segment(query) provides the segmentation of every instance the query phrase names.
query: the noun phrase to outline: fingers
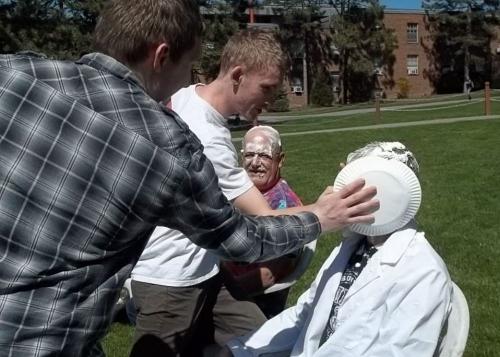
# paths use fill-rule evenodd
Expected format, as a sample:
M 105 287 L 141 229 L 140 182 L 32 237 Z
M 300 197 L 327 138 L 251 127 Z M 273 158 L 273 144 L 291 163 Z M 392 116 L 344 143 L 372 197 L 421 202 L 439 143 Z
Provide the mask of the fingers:
M 347 221 L 348 224 L 359 223 L 367 223 L 369 224 L 374 222 L 374 218 L 373 213 L 380 208 L 380 204 L 379 200 L 373 199 L 376 196 L 377 192 L 376 188 L 373 186 L 369 186 L 355 192 L 349 196 L 344 199 L 347 207 L 349 207 L 347 215 L 349 217 Z
M 369 224 L 374 222 L 374 217 L 373 212 L 379 209 L 380 204 L 378 200 L 374 199 L 377 193 L 376 188 L 372 186 L 368 187 L 364 187 L 365 183 L 365 179 L 357 179 L 340 190 L 335 192 L 329 186 L 311 209 L 318 216 L 323 231 L 328 231 L 341 229 L 347 225 L 358 223 L 365 223 Z
M 359 178 L 344 186 L 341 190 L 337 191 L 341 198 L 345 198 L 362 189 L 365 184 L 365 180 L 361 178 Z
M 349 224 L 364 223 L 369 224 L 374 223 L 375 219 L 373 213 L 380 208 L 380 202 L 377 200 L 370 200 L 370 201 L 359 203 L 353 206 L 348 209 L 348 216 L 347 223 Z
M 360 203 L 366 202 L 372 199 L 376 196 L 377 192 L 376 188 L 374 186 L 370 186 L 362 189 L 344 198 L 347 206 L 350 207 L 357 205 Z

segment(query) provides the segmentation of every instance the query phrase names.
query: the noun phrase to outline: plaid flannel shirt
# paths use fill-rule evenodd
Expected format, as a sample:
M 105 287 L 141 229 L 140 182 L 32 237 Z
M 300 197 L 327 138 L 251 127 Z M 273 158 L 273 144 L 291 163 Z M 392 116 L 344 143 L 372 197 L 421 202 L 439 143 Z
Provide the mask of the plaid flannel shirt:
M 196 243 L 226 258 L 247 261 L 266 258 L 287 252 L 317 237 L 321 230 L 315 215 L 306 213 L 291 217 L 253 218 L 240 215 L 221 194 L 213 168 L 203 154 L 200 142 L 176 115 L 150 98 L 131 71 L 110 57 L 97 53 L 84 56 L 78 63 L 56 61 L 25 55 L 0 55 L 0 356 L 91 356 L 103 354 L 99 342 L 110 322 L 111 313 L 121 286 L 136 262 L 153 228 L 160 224 L 182 231 Z

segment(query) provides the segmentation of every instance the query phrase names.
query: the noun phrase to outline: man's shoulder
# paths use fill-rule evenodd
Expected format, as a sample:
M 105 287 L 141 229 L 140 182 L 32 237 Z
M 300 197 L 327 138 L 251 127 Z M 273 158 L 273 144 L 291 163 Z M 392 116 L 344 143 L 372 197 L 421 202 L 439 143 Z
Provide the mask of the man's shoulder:
M 195 85 L 184 88 L 177 92 L 172 97 L 171 102 L 173 111 L 178 114 L 182 121 L 187 124 L 190 130 L 194 132 L 200 140 L 204 146 L 216 147 L 221 146 L 231 146 L 231 134 L 229 130 L 224 124 L 222 116 L 212 108 L 210 108 L 208 103 L 202 101 L 196 94 L 194 90 Z
M 0 55 L 0 66 L 28 74 L 37 79 L 48 82 L 55 81 L 64 76 L 73 76 L 78 71 L 78 67 L 76 63 L 72 61 L 67 61 L 51 59 L 42 54 L 30 51 L 26 51 L 14 54 L 8 54 Z

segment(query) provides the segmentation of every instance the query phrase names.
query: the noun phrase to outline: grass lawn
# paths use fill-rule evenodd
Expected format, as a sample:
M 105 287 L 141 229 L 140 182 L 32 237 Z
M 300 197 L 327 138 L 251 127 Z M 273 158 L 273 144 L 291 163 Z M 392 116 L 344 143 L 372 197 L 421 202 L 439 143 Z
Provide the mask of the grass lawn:
M 330 107 L 318 107 L 313 105 L 299 108 L 294 108 L 285 112 L 269 112 L 262 114 L 265 116 L 278 116 L 298 115 L 317 114 L 353 109 L 370 108 L 374 108 L 374 101 L 349 104 L 335 104 Z M 447 94 L 433 95 L 429 97 L 412 98 L 404 99 L 383 99 L 381 103 L 384 106 L 395 106 L 409 104 L 416 104 L 438 102 L 450 101 L 466 99 L 466 95 L 462 93 L 455 93 L 453 94 Z M 484 90 L 478 90 L 471 93 L 471 98 L 484 98 Z M 500 92 L 494 89 L 491 93 L 492 98 L 500 96 Z
M 370 141 L 377 140 L 399 140 L 406 144 L 415 154 L 420 164 L 423 193 L 423 202 L 417 218 L 421 229 L 425 231 L 427 238 L 446 262 L 452 278 L 462 289 L 468 301 L 471 314 L 471 327 L 465 356 L 496 356 L 500 350 L 500 283 L 500 226 L 499 221 L 500 179 L 498 159 L 500 152 L 500 119 L 489 119 L 484 121 L 371 130 L 283 137 L 286 156 L 284 176 L 305 202 L 312 202 L 326 186 L 332 184 L 338 170 L 338 163 L 345 160 L 346 154 Z M 337 234 L 327 234 L 319 240 L 315 257 L 307 272 L 291 291 L 289 303 L 293 304 L 314 278 L 322 263 L 340 239 Z M 133 332 L 131 327 L 121 324 L 114 324 L 104 343 L 108 356 L 127 356 Z M 330 123 L 315 124 L 316 120 L 310 126 L 304 125 L 301 130 L 310 130 L 326 126 Z M 408 113 L 395 113 L 394 120 L 408 120 Z M 457 109 L 452 116 L 464 116 L 465 108 Z M 430 119 L 430 111 L 422 117 Z M 366 120 L 370 119 L 356 118 L 356 122 Z M 283 131 L 293 130 L 283 126 Z M 500 106 L 494 109 L 500 114 Z
M 282 133 L 291 133 L 312 130 L 335 129 L 362 126 L 427 120 L 451 118 L 480 116 L 484 115 L 484 102 L 475 100 L 458 103 L 440 104 L 432 106 L 417 108 L 398 109 L 388 108 L 381 113 L 381 119 L 377 120 L 374 112 L 340 115 L 342 113 L 333 113 L 329 116 L 317 117 L 305 117 L 298 119 L 285 120 L 275 123 L 270 124 Z M 492 114 L 500 114 L 500 101 L 492 101 L 491 106 Z M 243 136 L 246 130 L 234 130 L 232 135 L 235 138 Z

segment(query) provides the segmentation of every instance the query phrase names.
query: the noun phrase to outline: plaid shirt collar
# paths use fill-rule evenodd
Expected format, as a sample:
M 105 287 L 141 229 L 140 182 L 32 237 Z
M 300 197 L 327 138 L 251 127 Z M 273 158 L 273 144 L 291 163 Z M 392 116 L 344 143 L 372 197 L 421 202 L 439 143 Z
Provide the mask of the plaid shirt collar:
M 105 54 L 96 52 L 85 55 L 79 59 L 76 63 L 81 64 L 87 65 L 100 71 L 108 72 L 113 75 L 125 81 L 138 86 L 144 91 L 146 92 L 145 88 L 139 80 L 133 71 L 123 64 L 115 59 Z

